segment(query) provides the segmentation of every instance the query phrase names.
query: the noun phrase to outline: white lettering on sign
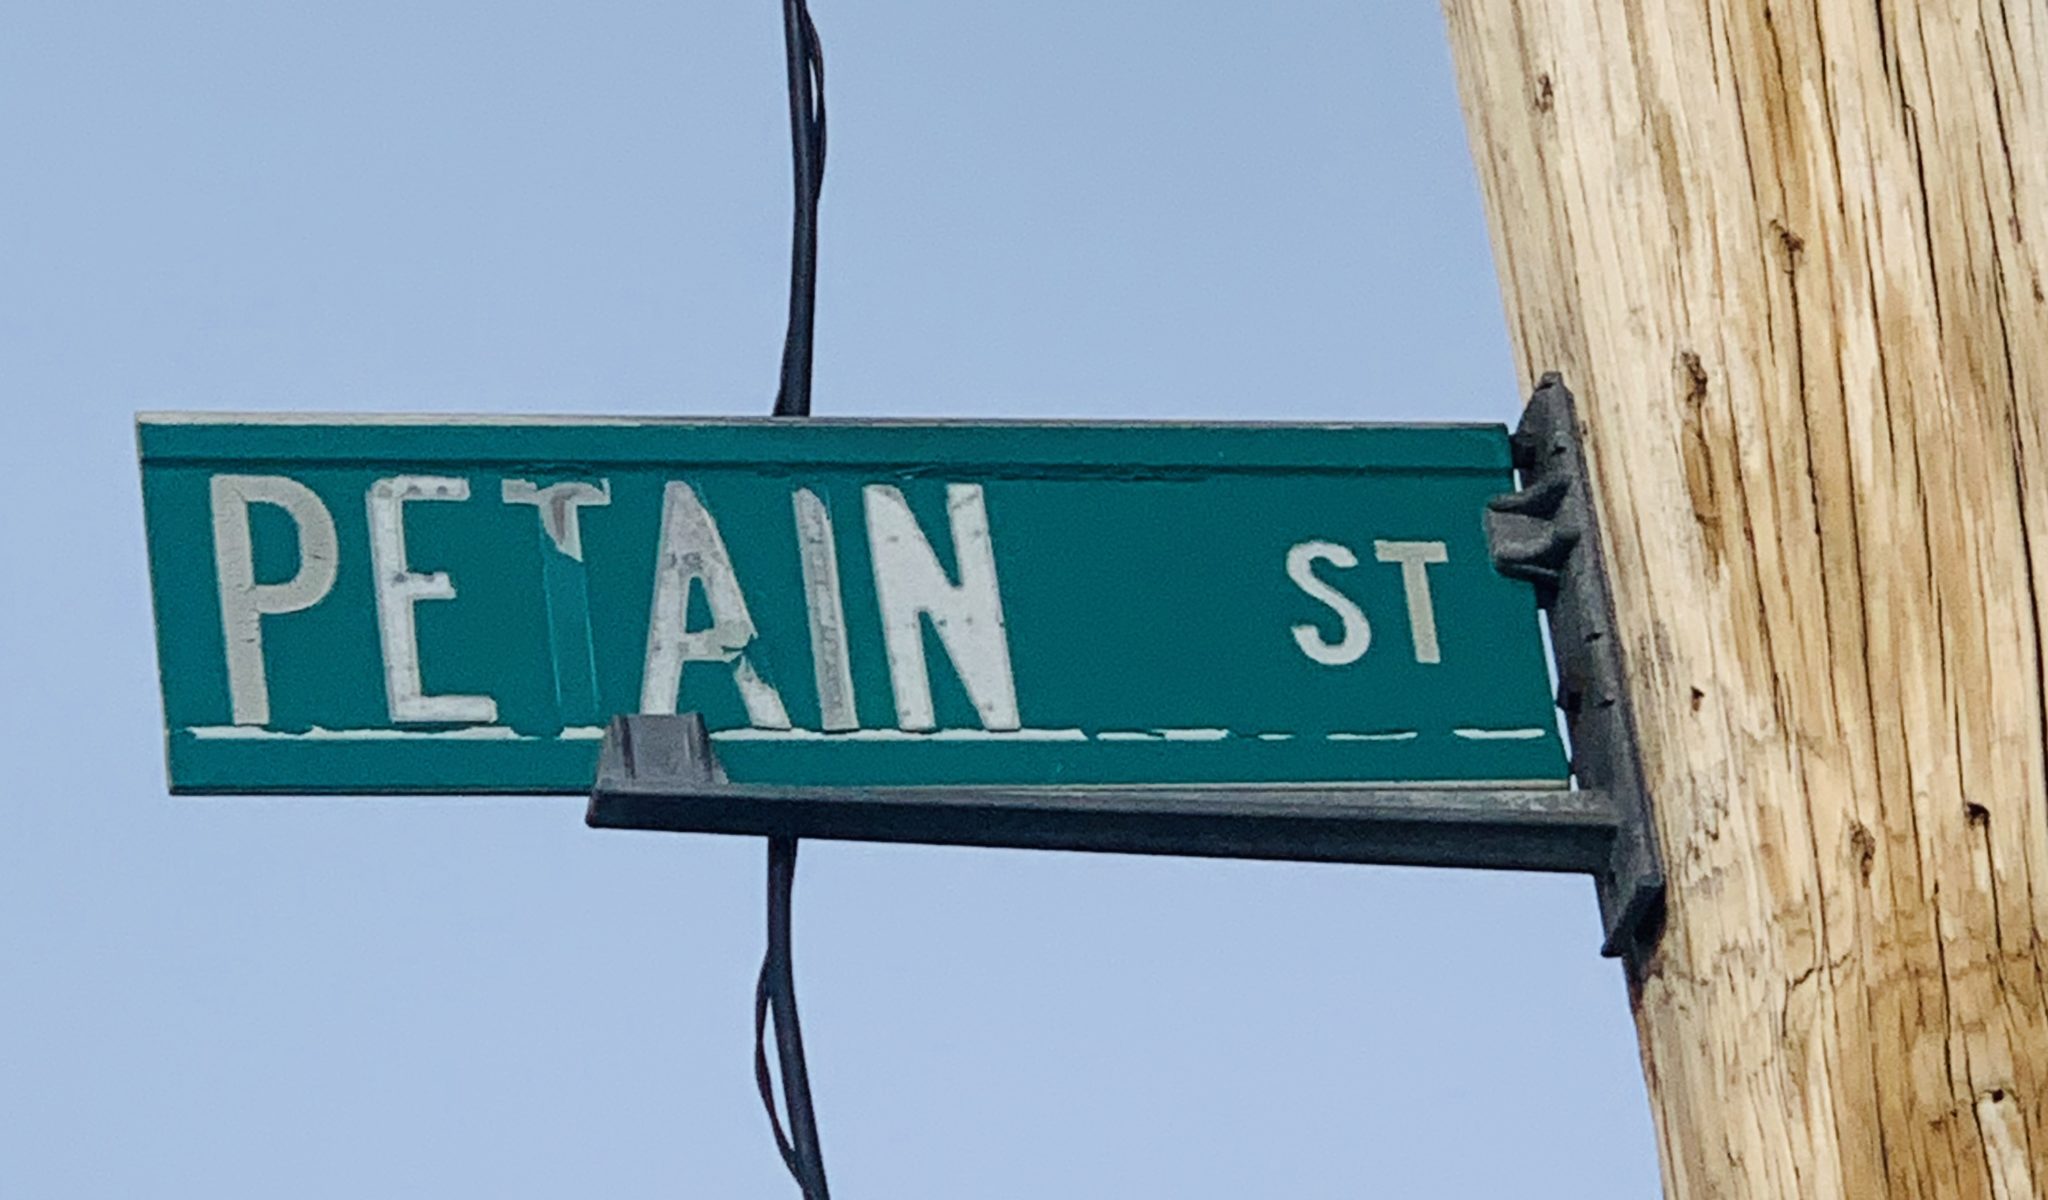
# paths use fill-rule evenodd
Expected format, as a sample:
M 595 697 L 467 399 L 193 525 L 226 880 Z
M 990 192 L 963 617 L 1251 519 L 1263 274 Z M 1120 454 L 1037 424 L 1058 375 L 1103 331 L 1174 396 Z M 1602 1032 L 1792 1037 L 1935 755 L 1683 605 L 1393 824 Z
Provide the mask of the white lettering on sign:
M 393 722 L 495 723 L 498 706 L 490 696 L 449 694 L 429 696 L 423 690 L 414 606 L 422 601 L 455 599 L 457 592 L 446 572 L 416 573 L 408 565 L 403 508 L 409 502 L 467 500 L 471 491 L 467 479 L 435 476 L 397 476 L 375 481 L 366 496 L 376 606 L 382 651 L 388 709 Z
M 1292 629 L 1294 640 L 1304 654 L 1315 662 L 1329 666 L 1343 666 L 1357 662 L 1371 648 L 1372 630 L 1364 612 L 1353 600 L 1315 575 L 1314 567 L 1317 562 L 1328 562 L 1340 569 L 1355 569 L 1359 561 L 1355 553 L 1344 545 L 1325 541 L 1309 541 L 1294 546 L 1287 552 L 1286 567 L 1288 576 L 1303 592 L 1332 609 L 1338 616 L 1344 632 L 1336 643 L 1327 642 L 1315 624 L 1296 624 Z
M 333 517 L 319 498 L 304 485 L 282 476 L 214 475 L 209 482 L 218 590 L 233 721 L 235 725 L 266 726 L 271 716 L 262 638 L 261 617 L 304 610 L 324 599 L 337 579 L 338 543 Z M 295 576 L 281 583 L 259 584 L 254 579 L 254 557 L 248 507 L 260 502 L 282 508 L 296 527 L 299 565 Z
M 759 634 L 718 522 L 690 483 L 671 480 L 664 487 L 639 708 L 650 715 L 677 712 L 687 664 L 711 661 L 727 665 L 755 736 L 935 738 L 1046 734 L 1023 727 L 984 490 L 978 483 L 946 485 L 950 572 L 898 485 L 871 483 L 861 490 L 875 595 L 895 708 L 895 730 L 861 730 L 833 512 L 818 490 L 792 488 L 792 512 L 821 728 L 795 730 L 781 694 L 748 657 Z M 339 552 L 335 520 L 320 498 L 304 484 L 283 476 L 222 474 L 210 480 L 215 559 L 233 725 L 213 728 L 261 734 L 271 721 L 262 618 L 301 611 L 324 601 L 335 585 Z M 406 504 L 467 501 L 472 481 L 459 477 L 401 475 L 377 480 L 365 495 L 373 585 L 388 711 L 393 724 L 469 725 L 481 733 L 497 730 L 498 702 L 491 694 L 426 694 L 415 606 L 458 596 L 447 571 L 414 571 L 407 555 Z M 1328 569 L 1355 571 L 1361 558 L 1349 545 L 1312 539 L 1289 547 L 1284 565 L 1290 581 L 1331 616 L 1290 627 L 1296 645 L 1311 662 L 1338 668 L 1360 662 L 1373 646 L 1373 626 L 1360 603 L 1328 579 Z M 1444 654 L 1428 569 L 1450 561 L 1444 541 L 1380 539 L 1371 544 L 1377 562 L 1399 567 L 1415 663 L 1441 664 Z M 612 503 L 610 481 L 541 483 L 512 477 L 498 482 L 504 504 L 533 506 L 543 531 L 564 558 L 582 563 L 581 510 Z M 250 510 L 255 504 L 275 505 L 293 522 L 299 562 L 290 580 L 257 583 Z M 979 719 L 979 730 L 938 730 L 926 629 L 931 629 Z M 1100 740 L 1220 741 L 1233 735 L 1221 728 L 1098 731 Z M 703 629 L 690 629 L 691 603 L 699 586 L 710 621 Z M 1543 731 L 1460 731 L 1460 738 L 1533 737 Z M 1394 738 L 1379 732 L 1329 735 L 1332 740 Z M 1280 741 L 1294 735 L 1265 730 L 1259 738 Z
M 1358 566 L 1357 553 L 1342 544 L 1314 540 L 1291 547 L 1287 557 L 1287 574 L 1303 592 L 1332 609 L 1342 622 L 1343 636 L 1335 644 L 1326 640 L 1317 626 L 1305 623 L 1292 627 L 1293 636 L 1304 655 L 1323 665 L 1342 666 L 1358 662 L 1371 647 L 1372 627 L 1358 604 L 1315 574 L 1315 564 L 1325 561 L 1342 570 Z M 1420 664 L 1441 664 L 1442 656 L 1427 567 L 1448 562 L 1447 544 L 1440 541 L 1402 541 L 1376 540 L 1374 546 L 1377 562 L 1400 565 L 1415 661 Z
M 1022 728 L 982 486 L 973 484 L 948 484 L 947 505 L 959 582 L 951 582 L 898 487 L 876 484 L 863 489 L 873 569 L 899 728 L 908 731 L 932 730 L 936 725 L 921 624 L 928 616 L 986 730 L 1015 730 Z
M 524 479 L 506 479 L 501 482 L 501 497 L 504 504 L 529 504 L 536 507 L 544 530 L 558 551 L 574 561 L 584 561 L 580 528 L 580 508 L 584 506 L 605 506 L 611 503 L 609 480 L 596 483 L 566 482 L 540 486 Z
M 829 510 L 814 492 L 801 488 L 792 496 L 822 726 L 825 731 L 842 732 L 859 728 L 833 525 Z
M 641 712 L 651 714 L 676 713 L 685 664 L 699 661 L 731 664 L 734 679 L 753 728 L 790 729 L 791 723 L 779 692 L 758 674 L 743 653 L 757 633 L 717 523 L 688 483 L 673 481 L 666 484 L 642 685 Z M 708 628 L 693 631 L 686 628 L 692 584 L 702 584 L 713 621 Z
M 1375 555 L 1380 563 L 1400 563 L 1416 663 L 1437 664 L 1442 662 L 1427 566 L 1446 563 L 1448 558 L 1446 544 L 1440 541 L 1382 541 L 1375 541 Z

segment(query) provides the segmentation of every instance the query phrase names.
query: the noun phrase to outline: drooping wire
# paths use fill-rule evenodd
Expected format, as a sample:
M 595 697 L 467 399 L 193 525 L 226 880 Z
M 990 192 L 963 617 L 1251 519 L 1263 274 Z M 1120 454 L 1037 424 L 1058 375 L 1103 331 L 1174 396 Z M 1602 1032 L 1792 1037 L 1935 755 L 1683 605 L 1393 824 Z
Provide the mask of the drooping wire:
M 794 198 L 788 323 L 782 357 L 780 384 L 773 413 L 778 416 L 809 416 L 816 301 L 818 210 L 827 150 L 827 127 L 824 94 L 824 63 L 820 40 L 805 0 L 783 0 L 783 10 L 793 159 Z
M 792 898 L 798 841 L 791 837 L 773 837 L 769 843 L 768 912 L 768 944 L 757 983 L 755 1006 L 755 1076 L 780 1154 L 806 1200 L 828 1200 L 828 1188 L 811 1098 L 794 987 L 791 935 Z M 766 1027 L 772 1015 L 784 1099 L 789 1117 L 787 1134 L 778 1115 L 765 1042 Z
M 830 1200 L 810 1090 L 795 993 L 791 930 L 797 838 L 772 837 L 768 849 L 767 943 L 755 995 L 755 1075 L 779 1152 L 806 1200 Z M 823 50 L 805 0 L 782 0 L 793 155 L 794 199 L 788 322 L 774 415 L 804 417 L 810 416 L 816 296 L 818 210 L 826 153 Z M 766 1045 L 767 1027 L 772 1019 L 788 1132 L 778 1112 Z

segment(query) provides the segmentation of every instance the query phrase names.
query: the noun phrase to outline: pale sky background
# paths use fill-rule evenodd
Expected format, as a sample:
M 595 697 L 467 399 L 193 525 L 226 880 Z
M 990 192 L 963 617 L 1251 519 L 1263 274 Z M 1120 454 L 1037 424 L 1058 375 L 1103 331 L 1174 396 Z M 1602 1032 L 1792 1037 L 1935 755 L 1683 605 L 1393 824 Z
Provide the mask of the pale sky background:
M 752 840 L 587 831 L 577 800 L 172 800 L 165 794 L 131 414 L 156 408 L 759 414 L 771 403 L 783 315 L 789 194 L 779 6 L 770 0 L 541 3 L 11 0 L 0 12 L 0 994 L 0 1195 L 12 1198 L 793 1197 L 751 1086 L 749 1003 L 762 937 L 763 847 Z M 989 1197 L 1643 1197 L 1656 1194 L 1654 1150 L 1620 969 L 1601 957 L 1592 885 L 1571 878 L 806 843 L 798 885 L 798 978 L 829 1168 L 842 1200 Z M 816 409 L 826 415 L 1510 420 L 1519 399 L 1436 4 L 1233 0 L 819 0 L 834 138 L 825 196 Z

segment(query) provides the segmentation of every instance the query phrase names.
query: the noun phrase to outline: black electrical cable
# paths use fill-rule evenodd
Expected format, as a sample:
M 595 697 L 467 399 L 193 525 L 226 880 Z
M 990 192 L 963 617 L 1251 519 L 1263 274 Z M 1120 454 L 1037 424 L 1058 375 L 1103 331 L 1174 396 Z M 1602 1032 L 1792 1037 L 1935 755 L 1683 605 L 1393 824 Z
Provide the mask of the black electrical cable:
M 812 1107 L 794 986 L 791 935 L 792 898 L 798 841 L 792 837 L 773 837 L 769 841 L 768 916 L 768 944 L 757 984 L 755 1010 L 755 1075 L 780 1153 L 807 1200 L 828 1200 L 828 1189 L 814 1112 Z M 765 1044 L 766 1026 L 771 1016 L 789 1121 L 787 1134 L 778 1115 Z
M 793 159 L 794 195 L 789 309 L 780 380 L 774 411 L 777 416 L 809 416 L 816 300 L 818 212 L 827 148 L 823 50 L 805 0 L 783 0 L 785 39 Z
M 810 1089 L 795 994 L 791 928 L 793 890 L 798 841 L 792 837 L 772 837 L 768 849 L 767 945 L 757 982 L 755 1002 L 755 1076 L 782 1159 L 807 1200 L 830 1200 Z M 783 0 L 783 8 L 793 156 L 794 194 L 789 313 L 774 415 L 801 417 L 810 416 L 817 273 L 817 217 L 826 153 L 823 55 L 818 34 L 805 0 Z M 777 1112 L 774 1084 L 766 1053 L 766 1030 L 772 1017 L 788 1132 Z

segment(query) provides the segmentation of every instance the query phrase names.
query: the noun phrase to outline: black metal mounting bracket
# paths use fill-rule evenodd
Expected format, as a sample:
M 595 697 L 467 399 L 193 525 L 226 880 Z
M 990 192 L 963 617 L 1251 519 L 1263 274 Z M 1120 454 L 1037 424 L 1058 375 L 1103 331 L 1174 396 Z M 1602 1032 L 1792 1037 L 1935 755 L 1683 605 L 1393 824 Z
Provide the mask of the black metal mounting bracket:
M 931 844 L 1308 861 L 1596 873 L 1608 863 L 1619 817 L 1602 792 L 1551 786 L 1467 787 L 1360 785 L 1137 785 L 806 787 L 728 782 L 700 714 L 615 717 L 607 731 L 586 820 L 591 827 Z
M 1609 583 L 1574 397 L 1557 373 L 1542 378 L 1511 441 L 1521 489 L 1494 499 L 1486 518 L 1495 567 L 1505 575 L 1531 583 L 1547 616 L 1559 681 L 1558 702 L 1569 732 L 1572 773 L 1580 788 L 1605 793 L 1619 822 L 1606 862 L 1594 872 L 1605 931 L 1605 954 L 1631 957 L 1652 945 L 1661 924 L 1665 879 L 1639 754 L 1637 727 L 1628 694 Z

